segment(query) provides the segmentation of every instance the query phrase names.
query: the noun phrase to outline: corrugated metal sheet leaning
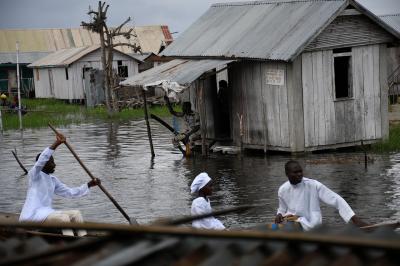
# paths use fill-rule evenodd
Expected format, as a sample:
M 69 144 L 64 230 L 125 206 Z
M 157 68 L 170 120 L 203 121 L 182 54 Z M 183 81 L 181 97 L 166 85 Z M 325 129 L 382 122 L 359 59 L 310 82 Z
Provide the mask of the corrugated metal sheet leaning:
M 147 87 L 158 87 L 166 91 L 170 97 L 175 97 L 175 93 L 179 93 L 190 86 L 190 84 L 204 73 L 219 66 L 229 64 L 235 60 L 199 60 L 177 59 L 155 67 L 131 77 L 119 84 L 123 86 L 142 87 L 147 91 Z

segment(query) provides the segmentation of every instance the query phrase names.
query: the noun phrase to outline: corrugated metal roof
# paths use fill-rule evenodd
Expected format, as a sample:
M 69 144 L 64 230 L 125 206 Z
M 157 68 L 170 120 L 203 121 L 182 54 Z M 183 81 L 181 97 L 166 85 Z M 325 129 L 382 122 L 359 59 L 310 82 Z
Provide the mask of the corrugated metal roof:
M 172 82 L 176 82 L 182 86 L 186 86 L 188 85 L 199 77 L 205 72 L 209 70 L 213 69 L 219 66 L 227 64 L 235 60 L 213 60 L 209 59 L 203 60 L 191 60 L 177 59 L 155 67 L 148 70 L 135 75 L 131 77 L 120 83 L 121 85 L 126 86 L 145 86 L 143 85 L 163 80 L 167 80 Z
M 94 45 L 92 46 L 86 46 L 82 47 L 65 49 L 59 50 L 40 59 L 36 61 L 29 65 L 29 67 L 42 67 L 63 66 L 67 66 L 86 55 L 100 48 L 100 45 Z
M 382 15 L 378 17 L 394 30 L 400 34 L 400 14 L 392 14 L 388 15 Z
M 57 51 L 46 56 L 34 62 L 27 66 L 32 67 L 54 67 L 56 66 L 61 67 L 70 65 L 84 56 L 98 49 L 100 49 L 100 45 L 93 45 L 91 46 L 86 46 L 74 48 L 64 49 Z M 140 62 L 142 61 L 128 54 L 123 54 L 133 59 Z M 116 51 L 120 53 L 120 51 Z
M 204 14 L 161 53 L 166 56 L 181 56 L 228 57 L 280 60 L 287 61 L 294 58 L 300 49 L 325 27 L 335 15 L 339 13 L 349 2 L 344 0 L 318 1 L 265 1 L 222 3 L 212 5 L 205 14 Z
M 15 52 L 15 43 L 19 40 L 21 52 L 51 52 L 63 49 L 99 44 L 99 38 L 98 34 L 82 28 L 69 28 L 65 29 L 4 29 L 0 30 L 0 52 Z M 120 35 L 116 40 L 115 43 L 123 42 L 132 44 L 137 43 L 142 47 L 142 52 L 149 52 L 158 53 L 163 42 L 168 43 L 172 41 L 165 33 L 168 28 L 167 26 L 156 25 L 154 26 L 138 26 L 134 27 L 138 38 L 133 38 L 127 39 Z M 116 49 L 126 53 L 131 53 L 132 49 L 126 46 L 121 46 Z
M 49 52 L 25 52 L 19 54 L 19 63 L 24 64 L 28 64 L 40 59 L 51 53 Z M 15 64 L 17 60 L 16 59 L 16 52 L 10 52 L 4 53 L 0 52 L 0 64 L 5 64 L 10 63 Z
M 134 53 L 129 53 L 129 55 L 137 59 L 138 60 L 142 61 L 142 62 L 147 58 L 153 54 L 151 53 L 144 53 L 140 54 Z

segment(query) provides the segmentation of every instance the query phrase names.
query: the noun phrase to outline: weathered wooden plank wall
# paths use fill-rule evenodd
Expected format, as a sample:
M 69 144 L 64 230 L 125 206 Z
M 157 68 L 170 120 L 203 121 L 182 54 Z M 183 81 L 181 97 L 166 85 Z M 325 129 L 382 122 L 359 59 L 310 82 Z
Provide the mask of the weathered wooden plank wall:
M 388 49 L 386 48 L 386 44 L 380 44 L 379 47 L 379 63 L 380 75 L 379 73 L 380 81 L 380 96 L 381 103 L 380 101 L 381 107 L 381 137 L 386 140 L 389 136 L 389 129 L 388 106 L 388 89 L 389 91 L 387 80 L 388 75 L 389 75 L 387 66 L 388 64 Z M 399 59 L 400 61 L 400 56 Z
M 385 57 L 386 49 L 385 45 L 370 45 L 352 48 L 352 78 L 353 86 L 352 97 L 341 99 L 335 99 L 333 56 L 332 50 L 308 52 L 302 54 L 302 66 L 304 118 L 305 148 L 317 148 L 328 145 L 357 142 L 361 140 L 376 140 L 388 133 L 387 112 L 387 84 L 385 72 L 387 68 Z
M 85 99 L 84 91 L 83 68 L 87 68 L 90 67 L 94 69 L 100 69 L 102 68 L 100 60 L 100 49 L 83 57 L 68 67 L 68 81 L 66 78 L 65 67 L 55 68 L 51 68 L 52 72 L 54 88 L 54 95 L 51 95 L 50 88 L 50 82 L 48 76 L 48 68 L 40 69 L 39 77 L 40 79 L 35 78 L 35 89 L 36 97 L 43 98 L 70 99 L 68 100 L 77 99 Z M 113 67 L 117 72 L 118 64 L 118 60 L 122 61 L 122 65 L 128 66 L 128 76 L 135 75 L 138 71 L 138 62 L 121 53 L 114 53 Z
M 215 109 L 217 97 L 217 93 L 216 76 L 212 75 L 203 80 L 204 92 L 204 102 L 206 119 L 207 133 L 206 131 L 207 136 L 205 137 L 210 138 L 215 138 L 216 129 L 215 122 Z
M 304 128 L 303 101 L 302 78 L 302 64 L 301 57 L 298 57 L 293 63 L 288 65 L 287 70 L 287 79 L 286 77 L 288 93 L 287 91 L 288 105 L 288 118 L 290 149 L 290 151 L 294 152 L 303 151 L 304 149 L 305 133 Z
M 243 124 L 244 130 L 243 143 L 249 147 L 261 149 L 267 149 L 271 148 L 279 150 L 290 150 L 289 118 L 288 109 L 287 69 L 288 64 L 281 62 L 241 62 L 243 63 L 233 65 L 228 71 L 232 104 L 231 109 L 231 131 L 234 142 L 239 143 L 240 139 L 239 117 L 243 114 Z M 266 84 L 266 74 L 267 70 L 279 70 L 284 70 L 285 81 L 283 86 L 272 85 Z
M 38 98 L 50 98 L 49 78 L 48 73 L 48 69 L 38 69 L 38 71 L 37 72 L 35 68 L 34 73 L 35 93 L 35 97 Z

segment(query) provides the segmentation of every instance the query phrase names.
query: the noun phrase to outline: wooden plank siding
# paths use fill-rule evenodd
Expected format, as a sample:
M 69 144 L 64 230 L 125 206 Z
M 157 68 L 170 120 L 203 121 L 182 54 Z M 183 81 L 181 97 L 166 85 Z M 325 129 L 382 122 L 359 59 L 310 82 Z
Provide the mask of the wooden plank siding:
M 388 106 L 388 83 L 387 78 L 389 74 L 387 66 L 388 64 L 388 56 L 389 52 L 387 48 L 386 49 L 386 44 L 380 44 L 379 47 L 379 68 L 380 72 L 379 74 L 380 80 L 379 85 L 380 83 L 381 116 L 381 137 L 386 140 L 389 136 L 389 129 Z
M 293 63 L 288 65 L 287 70 L 287 79 L 286 77 L 287 85 L 288 113 L 289 138 L 290 144 L 290 152 L 299 152 L 304 151 L 304 139 L 305 141 L 304 132 L 303 100 L 302 85 L 302 62 L 301 57 L 297 57 Z
M 380 139 L 388 133 L 387 110 L 387 99 L 386 62 L 385 58 L 386 45 L 376 45 L 353 47 L 351 55 L 352 78 L 353 86 L 352 97 L 341 99 L 335 99 L 333 50 L 306 52 L 301 55 L 302 65 L 303 102 L 304 114 L 304 134 L 306 150 L 322 149 L 326 146 L 330 146 L 340 144 L 357 143 L 362 140 L 373 140 Z
M 356 15 L 352 16 L 339 16 L 322 31 L 305 49 L 305 51 L 312 51 L 324 49 L 329 49 L 343 47 L 359 46 L 366 45 L 392 42 L 395 38 L 389 33 L 366 16 L 364 15 Z
M 266 150 L 271 148 L 274 149 L 290 151 L 289 117 L 288 104 L 287 72 L 289 64 L 282 62 L 244 62 L 233 65 L 228 71 L 231 96 L 231 132 L 234 142 L 240 144 L 240 124 L 239 117 L 243 114 L 243 123 L 244 131 L 243 142 L 246 147 Z M 266 71 L 272 69 L 280 69 L 284 70 L 285 80 L 285 84 L 281 86 L 270 85 L 266 84 Z
M 83 68 L 103 69 L 99 58 L 101 57 L 100 50 L 97 50 L 83 57 L 68 66 L 68 81 L 66 77 L 65 67 L 39 68 L 40 80 L 34 79 L 35 85 L 36 98 L 52 98 L 69 100 L 78 99 L 85 99 L 84 89 Z M 115 52 L 113 60 L 113 68 L 116 72 L 118 68 L 118 60 L 122 60 L 122 65 L 128 66 L 128 77 L 138 73 L 138 62 L 130 57 L 118 52 Z M 54 95 L 51 94 L 50 89 L 50 83 L 48 71 L 51 68 L 54 88 Z M 34 73 L 37 71 L 34 68 Z

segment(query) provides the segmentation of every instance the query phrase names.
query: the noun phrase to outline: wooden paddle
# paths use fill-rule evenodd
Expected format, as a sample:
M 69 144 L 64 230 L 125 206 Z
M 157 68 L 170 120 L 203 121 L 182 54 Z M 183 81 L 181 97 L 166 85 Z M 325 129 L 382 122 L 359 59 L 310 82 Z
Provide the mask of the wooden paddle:
M 11 151 L 14 157 L 18 163 L 19 165 L 25 173 L 25 176 L 28 172 L 27 169 L 26 169 L 19 159 L 17 155 L 16 150 L 14 151 L 16 152 L 12 151 Z
M 400 221 L 397 221 L 393 222 L 384 222 L 370 225 L 366 226 L 360 227 L 360 229 L 370 230 L 371 229 L 375 229 L 381 227 L 386 227 L 395 229 L 400 227 Z
M 133 221 L 117 202 L 101 184 L 98 184 L 98 186 L 105 194 L 111 201 L 114 205 L 128 221 L 131 224 L 137 224 L 137 222 L 133 217 Z M 64 143 L 82 167 L 91 178 L 92 180 L 96 179 L 86 166 L 83 163 L 73 149 L 66 140 Z M 59 133 L 49 122 L 48 125 L 56 134 L 60 134 Z
M 166 219 L 162 219 L 154 221 L 151 225 L 178 225 L 190 222 L 197 220 L 206 218 L 214 216 L 218 216 L 233 213 L 237 213 L 246 211 L 255 207 L 257 207 L 260 205 L 243 205 L 241 206 L 233 207 L 221 210 L 214 211 L 210 213 L 198 215 L 188 216 L 183 216 L 178 218 Z

